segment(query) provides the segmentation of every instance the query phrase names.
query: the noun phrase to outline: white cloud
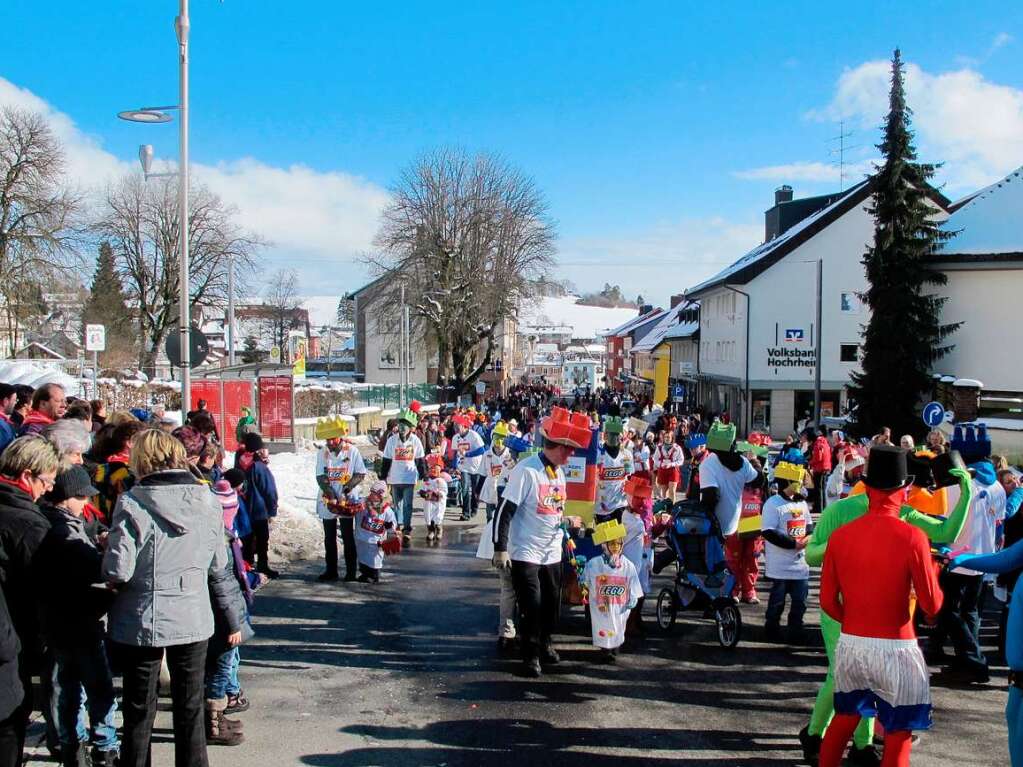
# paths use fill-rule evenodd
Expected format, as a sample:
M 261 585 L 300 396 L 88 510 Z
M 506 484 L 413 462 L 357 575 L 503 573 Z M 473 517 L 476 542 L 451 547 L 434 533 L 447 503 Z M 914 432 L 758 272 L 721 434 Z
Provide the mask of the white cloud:
M 1023 163 L 1023 90 L 989 81 L 982 75 L 969 67 L 942 73 L 930 73 L 913 64 L 908 64 L 905 76 L 907 102 L 914 112 L 913 124 L 916 131 L 918 154 L 921 160 L 943 162 L 944 166 L 939 172 L 939 181 L 946 181 L 949 189 L 969 191 L 993 182 Z M 888 61 L 870 61 L 845 71 L 839 79 L 833 99 L 826 107 L 809 113 L 810 118 L 828 121 L 843 120 L 877 136 L 888 107 L 890 65 Z M 1012 39 L 1006 36 L 1002 45 Z
M 1014 37 L 1012 35 L 1006 32 L 999 32 L 994 38 L 989 49 L 992 53 L 1014 41 Z
M 798 161 L 787 164 L 767 166 L 732 172 L 733 177 L 745 180 L 766 180 L 782 182 L 840 182 L 840 169 L 837 163 L 811 162 Z M 872 170 L 871 160 L 845 164 L 844 174 L 846 182 L 855 183 Z
M 318 171 L 302 164 L 279 168 L 249 157 L 213 165 L 192 163 L 193 176 L 239 210 L 239 223 L 273 243 L 265 257 L 283 266 L 299 268 L 303 292 L 321 292 L 325 289 L 353 290 L 362 279 L 363 267 L 351 263 L 356 256 L 371 248 L 380 212 L 389 199 L 385 189 L 359 177 L 339 171 Z M 29 91 L 0 77 L 0 106 L 13 106 L 43 113 L 65 148 L 68 177 L 83 187 L 97 187 L 127 172 L 138 172 L 137 163 L 124 161 L 102 147 L 98 140 L 82 132 L 70 117 Z M 335 268 L 345 261 L 344 269 Z
M 662 222 L 646 231 L 625 232 L 597 239 L 588 237 L 566 238 L 560 244 L 558 273 L 585 291 L 602 288 L 604 283 L 619 284 L 630 299 L 641 293 L 650 302 L 666 306 L 668 297 L 695 285 L 724 268 L 763 240 L 764 232 L 763 223 L 748 222 L 740 223 L 717 217 Z

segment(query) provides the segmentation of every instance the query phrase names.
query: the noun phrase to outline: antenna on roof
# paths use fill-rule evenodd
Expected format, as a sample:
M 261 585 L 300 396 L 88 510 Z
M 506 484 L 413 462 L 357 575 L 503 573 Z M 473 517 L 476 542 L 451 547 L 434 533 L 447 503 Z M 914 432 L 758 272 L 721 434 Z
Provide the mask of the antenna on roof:
M 849 150 L 860 147 L 862 145 L 846 145 L 846 140 L 854 135 L 852 131 L 844 132 L 844 120 L 840 122 L 840 128 L 839 135 L 828 140 L 828 143 L 838 142 L 839 146 L 829 151 L 829 156 L 833 156 L 838 155 L 838 160 L 830 162 L 833 165 L 837 164 L 839 168 L 840 184 L 840 192 L 844 190 L 846 176 L 845 171 L 845 153 Z

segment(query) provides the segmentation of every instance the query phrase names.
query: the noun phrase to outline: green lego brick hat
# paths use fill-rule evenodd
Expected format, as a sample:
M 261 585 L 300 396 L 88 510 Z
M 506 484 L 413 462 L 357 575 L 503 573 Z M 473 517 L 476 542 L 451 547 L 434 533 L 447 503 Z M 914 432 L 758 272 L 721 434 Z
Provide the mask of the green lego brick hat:
M 606 434 L 623 434 L 624 430 L 624 423 L 622 418 L 613 416 L 606 416 L 604 420 L 603 431 Z
M 737 430 L 734 424 L 725 424 L 718 421 L 712 424 L 707 434 L 707 449 L 727 452 L 731 451 L 735 443 Z

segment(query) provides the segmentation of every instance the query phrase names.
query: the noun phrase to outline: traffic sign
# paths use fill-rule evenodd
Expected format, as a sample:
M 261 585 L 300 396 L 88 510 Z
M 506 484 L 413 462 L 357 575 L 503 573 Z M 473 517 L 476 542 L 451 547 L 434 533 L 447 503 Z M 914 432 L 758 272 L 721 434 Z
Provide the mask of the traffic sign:
M 205 335 L 193 324 L 189 332 L 190 360 L 189 358 L 190 367 L 197 367 L 204 362 L 209 352 L 209 344 Z M 178 326 L 173 326 L 168 334 L 165 345 L 165 351 L 169 360 L 173 366 L 177 367 L 181 366 L 180 339 L 180 334 Z
M 934 428 L 941 424 L 945 419 L 945 410 L 941 403 L 933 401 L 924 406 L 922 413 L 923 422 L 929 427 Z
M 684 384 L 676 384 L 673 389 L 673 398 L 675 402 L 683 401 L 685 397 L 686 390 Z
M 105 351 L 105 326 L 102 324 L 87 324 L 85 327 L 85 350 L 96 352 Z
M 486 392 L 486 383 L 482 381 L 477 381 L 475 385 L 475 390 L 477 394 L 482 395 Z

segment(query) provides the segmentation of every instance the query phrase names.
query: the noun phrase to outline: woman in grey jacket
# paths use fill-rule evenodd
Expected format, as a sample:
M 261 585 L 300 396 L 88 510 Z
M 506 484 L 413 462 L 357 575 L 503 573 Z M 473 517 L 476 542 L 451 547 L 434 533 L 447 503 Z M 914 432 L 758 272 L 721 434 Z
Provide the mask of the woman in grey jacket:
M 215 629 L 211 601 L 230 629 L 229 645 L 240 643 L 242 618 L 231 590 L 239 589 L 227 566 L 221 507 L 207 487 L 196 482 L 189 471 L 182 443 L 159 430 L 140 431 L 132 445 L 129 466 L 138 482 L 118 498 L 103 564 L 103 577 L 117 593 L 109 613 L 109 634 L 123 668 L 123 705 L 124 727 L 119 765 L 123 767 L 144 767 L 149 763 L 151 734 L 155 716 L 160 665 L 165 653 L 170 672 L 176 767 L 208 767 L 204 726 L 204 671 L 207 642 Z

